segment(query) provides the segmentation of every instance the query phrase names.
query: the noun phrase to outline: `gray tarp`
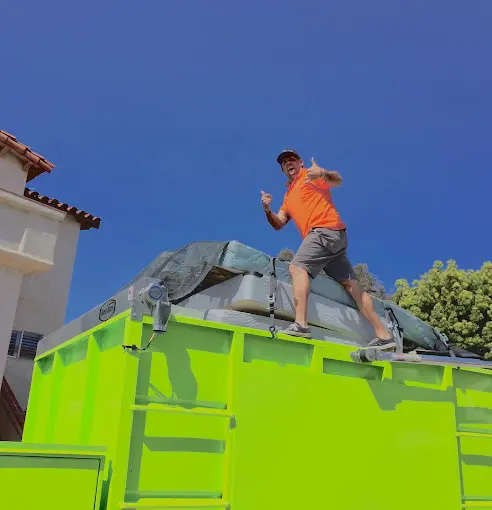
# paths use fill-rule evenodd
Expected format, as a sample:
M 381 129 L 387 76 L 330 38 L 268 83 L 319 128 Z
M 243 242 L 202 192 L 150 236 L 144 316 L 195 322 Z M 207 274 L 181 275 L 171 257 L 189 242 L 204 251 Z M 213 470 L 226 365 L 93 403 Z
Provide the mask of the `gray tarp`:
M 229 242 L 203 241 L 199 241 L 187 245 L 182 248 L 175 251 L 167 251 L 162 253 L 147 267 L 127 284 L 124 288 L 131 286 L 134 282 L 143 277 L 148 277 L 157 278 L 161 280 L 169 292 L 169 298 L 171 302 L 176 302 L 191 294 L 204 279 L 219 259 L 228 243 Z
M 193 294 L 196 289 L 215 265 L 221 265 L 227 246 L 231 242 L 231 250 L 237 249 L 238 244 L 242 249 L 258 252 L 234 241 L 197 241 L 189 244 L 175 251 L 167 251 L 162 253 L 148 266 L 127 284 L 124 288 L 128 287 L 137 280 L 145 276 L 159 278 L 168 289 L 171 302 L 178 303 L 183 299 Z M 384 305 L 391 307 L 404 331 L 405 339 L 427 349 L 445 350 L 444 344 L 440 340 L 432 327 L 411 314 L 390 302 L 386 302 L 373 298 L 376 311 L 383 319 L 384 315 Z M 340 298 L 341 286 L 330 279 L 318 278 L 317 285 L 321 287 L 319 293 L 328 297 L 339 303 L 347 305 L 348 295 L 344 295 L 343 299 Z M 291 277 L 288 273 L 287 264 L 280 262 L 277 273 L 279 279 L 288 281 Z M 263 266 L 257 267 L 253 262 L 250 271 L 259 270 L 264 274 L 269 270 Z M 245 272 L 245 266 L 241 270 Z M 264 259 L 268 260 L 266 255 Z

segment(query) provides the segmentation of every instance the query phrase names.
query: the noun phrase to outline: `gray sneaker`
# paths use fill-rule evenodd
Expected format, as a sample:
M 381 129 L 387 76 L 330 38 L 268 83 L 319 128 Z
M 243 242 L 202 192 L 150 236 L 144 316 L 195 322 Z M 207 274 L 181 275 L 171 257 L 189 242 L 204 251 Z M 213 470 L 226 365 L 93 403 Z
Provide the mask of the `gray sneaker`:
M 393 338 L 389 339 L 386 339 L 376 338 L 374 339 L 368 343 L 367 347 L 375 348 L 381 350 L 388 350 L 396 348 L 396 343 Z
M 304 327 L 299 324 L 300 323 L 294 322 L 289 327 L 284 330 L 278 330 L 278 333 L 284 334 L 292 336 L 307 338 L 312 338 L 312 335 L 309 327 Z

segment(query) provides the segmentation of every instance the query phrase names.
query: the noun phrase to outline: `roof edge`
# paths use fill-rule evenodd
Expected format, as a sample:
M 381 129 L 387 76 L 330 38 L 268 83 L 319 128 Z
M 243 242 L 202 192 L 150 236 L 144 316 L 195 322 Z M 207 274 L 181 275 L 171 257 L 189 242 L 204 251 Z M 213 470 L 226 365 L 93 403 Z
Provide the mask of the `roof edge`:
M 28 198 L 53 208 L 59 211 L 64 212 L 75 219 L 80 225 L 80 230 L 88 230 L 92 228 L 98 229 L 100 228 L 101 218 L 94 216 L 86 211 L 80 210 L 75 207 L 63 202 L 61 202 L 56 199 L 41 195 L 37 192 L 28 188 L 25 188 L 24 193 L 24 197 Z
M 33 151 L 26 145 L 19 142 L 15 136 L 5 131 L 0 130 L 0 154 L 4 150 L 12 152 L 18 158 L 25 163 L 24 168 L 27 172 L 27 183 L 39 175 L 46 172 L 50 173 L 56 166 L 41 155 Z

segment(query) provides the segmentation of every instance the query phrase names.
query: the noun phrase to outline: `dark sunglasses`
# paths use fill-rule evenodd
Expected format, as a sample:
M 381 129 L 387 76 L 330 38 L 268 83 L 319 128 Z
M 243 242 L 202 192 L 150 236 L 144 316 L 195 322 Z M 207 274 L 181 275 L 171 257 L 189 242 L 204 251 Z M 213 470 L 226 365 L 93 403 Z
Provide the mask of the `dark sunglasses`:
M 283 158 L 282 157 L 281 164 L 282 164 L 293 161 L 298 161 L 298 158 L 294 156 L 287 156 Z

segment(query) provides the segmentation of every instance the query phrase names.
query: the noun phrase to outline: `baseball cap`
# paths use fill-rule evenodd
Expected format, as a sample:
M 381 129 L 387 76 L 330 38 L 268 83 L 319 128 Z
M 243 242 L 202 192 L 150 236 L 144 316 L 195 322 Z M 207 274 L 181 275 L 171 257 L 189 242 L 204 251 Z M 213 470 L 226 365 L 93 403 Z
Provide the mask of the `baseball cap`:
M 283 158 L 289 155 L 292 155 L 298 158 L 299 159 L 301 159 L 300 155 L 294 150 L 290 149 L 284 149 L 277 157 L 277 161 L 280 165 Z

